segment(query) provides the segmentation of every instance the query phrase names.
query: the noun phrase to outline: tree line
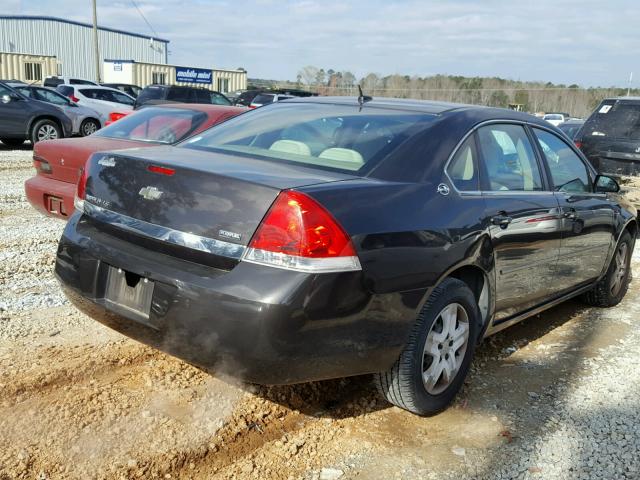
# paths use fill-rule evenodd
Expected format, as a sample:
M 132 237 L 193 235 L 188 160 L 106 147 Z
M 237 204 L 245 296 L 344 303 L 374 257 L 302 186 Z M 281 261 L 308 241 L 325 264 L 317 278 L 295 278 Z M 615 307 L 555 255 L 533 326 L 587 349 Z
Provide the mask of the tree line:
M 437 75 L 425 77 L 402 75 L 393 75 L 381 76 L 371 72 L 358 80 L 351 71 L 339 71 L 311 66 L 305 66 L 299 71 L 295 84 L 296 88 L 304 88 L 322 95 L 357 95 L 359 84 L 366 95 L 389 97 L 444 101 L 518 109 L 532 113 L 541 112 L 566 112 L 576 117 L 586 118 L 603 98 L 627 95 L 627 88 L 582 88 L 576 84 L 568 85 L 540 82 L 527 82 L 511 80 L 495 77 L 469 77 L 449 75 Z M 632 89 L 630 93 L 634 95 L 640 94 L 640 90 Z

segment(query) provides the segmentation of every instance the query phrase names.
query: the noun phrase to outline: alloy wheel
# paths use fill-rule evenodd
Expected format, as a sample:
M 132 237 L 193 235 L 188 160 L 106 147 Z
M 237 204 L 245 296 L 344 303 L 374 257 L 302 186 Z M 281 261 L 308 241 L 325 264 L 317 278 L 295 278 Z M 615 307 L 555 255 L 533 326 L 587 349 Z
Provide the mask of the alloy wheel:
M 463 306 L 457 303 L 453 303 L 446 306 L 437 316 L 427 336 L 424 349 L 422 368 L 423 384 L 428 393 L 435 395 L 442 393 L 454 380 L 463 362 L 468 345 L 469 337 L 469 317 Z
M 611 293 L 613 296 L 617 296 L 624 284 L 627 271 L 627 265 L 628 245 L 625 243 L 621 243 L 617 249 L 614 258 L 615 265 L 611 285 Z
M 91 121 L 87 121 L 83 126 L 83 134 L 84 136 L 88 136 L 96 132 L 97 131 L 97 127 L 95 123 Z
M 54 126 L 48 124 L 44 124 L 38 129 L 37 136 L 38 141 L 50 140 L 58 138 L 58 132 Z

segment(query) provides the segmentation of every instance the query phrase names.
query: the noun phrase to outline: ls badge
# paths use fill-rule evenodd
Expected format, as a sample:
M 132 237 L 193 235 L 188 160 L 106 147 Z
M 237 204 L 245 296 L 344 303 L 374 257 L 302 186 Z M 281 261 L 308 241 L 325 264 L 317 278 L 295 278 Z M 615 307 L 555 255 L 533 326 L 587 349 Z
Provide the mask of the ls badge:
M 147 200 L 157 200 L 162 196 L 163 192 L 152 186 L 148 186 L 140 189 L 139 194 L 140 195 Z

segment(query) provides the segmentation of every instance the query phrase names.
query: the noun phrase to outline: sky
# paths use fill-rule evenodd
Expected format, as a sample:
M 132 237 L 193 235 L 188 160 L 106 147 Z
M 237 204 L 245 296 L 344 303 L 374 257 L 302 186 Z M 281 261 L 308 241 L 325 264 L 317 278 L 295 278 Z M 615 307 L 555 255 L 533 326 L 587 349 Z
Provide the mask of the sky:
M 627 86 L 630 72 L 634 72 L 633 87 L 640 87 L 640 1 L 636 0 L 480 0 L 418 1 L 368 0 L 135 0 L 158 36 L 169 40 L 169 63 L 184 66 L 216 68 L 246 68 L 250 78 L 294 80 L 302 67 L 309 65 L 340 71 L 349 70 L 359 78 L 369 73 L 426 76 L 436 74 L 475 76 L 496 76 L 516 80 L 547 81 L 585 86 Z M 91 22 L 91 2 L 74 0 L 0 0 L 0 11 L 4 14 L 49 15 Z M 154 35 L 130 0 L 98 0 L 99 25 Z

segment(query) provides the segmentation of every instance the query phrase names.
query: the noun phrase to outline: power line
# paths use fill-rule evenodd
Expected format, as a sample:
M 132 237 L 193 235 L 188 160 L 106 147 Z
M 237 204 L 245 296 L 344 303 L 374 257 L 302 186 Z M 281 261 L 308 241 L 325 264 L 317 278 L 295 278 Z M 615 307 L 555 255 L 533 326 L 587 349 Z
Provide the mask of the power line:
M 130 0 L 131 3 L 136 9 L 142 18 L 153 33 L 155 37 L 159 37 L 156 31 L 147 19 L 143 13 L 134 0 Z

